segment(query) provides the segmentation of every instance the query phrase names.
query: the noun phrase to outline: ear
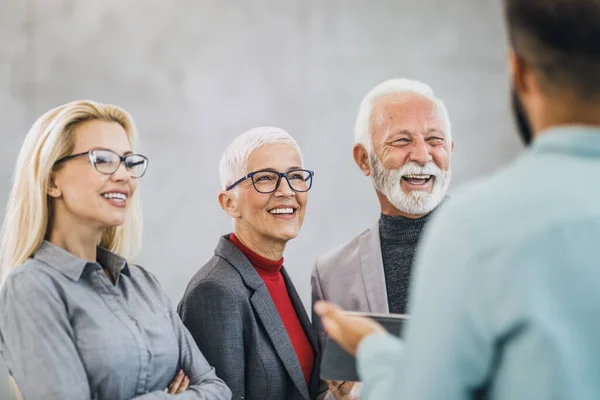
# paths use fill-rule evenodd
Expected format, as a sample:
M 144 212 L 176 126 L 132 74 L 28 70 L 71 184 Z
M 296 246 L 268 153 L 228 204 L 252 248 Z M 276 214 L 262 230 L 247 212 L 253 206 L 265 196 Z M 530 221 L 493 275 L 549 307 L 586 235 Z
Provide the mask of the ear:
M 522 93 L 526 92 L 530 89 L 530 85 L 531 73 L 525 61 L 515 53 L 515 51 L 511 49 L 508 54 L 508 58 L 510 78 L 513 87 L 518 93 Z
M 51 173 L 50 177 L 48 179 L 47 191 L 47 195 L 48 195 L 54 198 L 59 198 L 62 196 L 62 192 L 58 186 L 55 181 L 54 173 Z
M 230 217 L 235 218 L 241 218 L 241 213 L 238 209 L 238 205 L 236 199 L 230 191 L 221 191 L 218 196 L 218 200 L 221 207 Z
M 365 176 L 371 176 L 371 166 L 369 160 L 368 152 L 364 146 L 360 144 L 355 144 L 353 150 L 353 157 L 355 162 Z
M 451 144 L 451 148 L 450 150 L 452 154 L 454 151 L 454 142 L 452 139 Z

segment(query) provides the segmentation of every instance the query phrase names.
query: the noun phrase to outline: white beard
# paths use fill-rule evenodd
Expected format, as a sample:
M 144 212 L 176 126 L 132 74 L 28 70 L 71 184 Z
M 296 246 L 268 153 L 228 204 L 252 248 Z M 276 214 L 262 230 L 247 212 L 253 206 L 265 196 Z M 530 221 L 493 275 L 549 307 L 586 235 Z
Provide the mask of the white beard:
M 441 203 L 445 196 L 449 186 L 451 178 L 451 169 L 444 171 L 439 168 L 435 163 L 430 162 L 423 166 L 413 162 L 407 164 L 398 169 L 390 170 L 385 169 L 376 155 L 372 153 L 370 156 L 370 161 L 372 169 L 372 177 L 375 188 L 381 192 L 396 209 L 409 215 L 422 215 L 427 214 L 437 207 Z M 401 187 L 401 181 L 403 176 L 410 175 L 431 175 L 434 180 L 431 192 L 422 191 L 416 190 L 405 193 Z

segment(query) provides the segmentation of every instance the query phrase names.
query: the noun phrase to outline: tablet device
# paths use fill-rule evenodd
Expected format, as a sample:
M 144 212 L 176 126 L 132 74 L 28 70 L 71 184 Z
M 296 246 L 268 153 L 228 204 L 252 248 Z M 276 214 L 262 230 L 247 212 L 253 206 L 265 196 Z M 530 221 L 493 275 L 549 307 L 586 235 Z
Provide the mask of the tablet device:
M 356 365 L 355 357 L 349 354 L 343 349 L 331 338 L 327 337 L 325 344 L 321 365 L 320 377 L 325 380 L 332 381 L 359 381 Z M 360 312 L 344 312 L 344 314 L 349 315 L 368 317 L 373 319 L 383 326 L 389 333 L 400 338 L 401 336 L 404 323 L 408 316 L 403 314 L 388 314 Z

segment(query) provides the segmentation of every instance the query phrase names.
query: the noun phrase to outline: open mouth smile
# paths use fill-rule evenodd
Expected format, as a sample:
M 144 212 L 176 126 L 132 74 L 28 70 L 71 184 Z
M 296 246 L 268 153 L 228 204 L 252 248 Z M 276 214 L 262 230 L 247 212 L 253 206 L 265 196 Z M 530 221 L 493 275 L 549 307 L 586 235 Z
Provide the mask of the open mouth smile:
M 282 206 L 279 206 L 275 208 L 268 210 L 269 214 L 279 219 L 290 219 L 295 217 L 297 211 L 297 207 L 286 205 Z
M 402 177 L 402 181 L 403 180 L 411 184 L 416 186 L 428 184 L 427 183 L 435 176 L 431 175 L 407 175 Z
M 128 194 L 124 192 L 118 191 L 109 191 L 111 192 L 106 192 L 101 195 L 104 198 L 112 205 L 118 207 L 125 207 L 127 202 Z

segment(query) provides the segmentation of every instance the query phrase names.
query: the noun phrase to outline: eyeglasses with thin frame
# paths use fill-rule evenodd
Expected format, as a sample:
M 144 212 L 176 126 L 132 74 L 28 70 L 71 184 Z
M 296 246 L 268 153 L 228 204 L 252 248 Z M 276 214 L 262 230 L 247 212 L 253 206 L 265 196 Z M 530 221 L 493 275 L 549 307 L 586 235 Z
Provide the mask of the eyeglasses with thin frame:
M 282 178 L 285 178 L 290 188 L 296 192 L 306 192 L 312 188 L 312 179 L 314 175 L 314 171 L 303 169 L 295 169 L 283 173 L 271 170 L 261 170 L 252 172 L 232 184 L 225 189 L 229 191 L 247 179 L 251 179 L 254 188 L 257 192 L 266 194 L 275 192 L 279 188 Z
M 111 150 L 105 149 L 95 149 L 90 151 L 66 156 L 56 161 L 55 165 L 59 164 L 72 159 L 84 156 L 88 156 L 90 162 L 95 169 L 99 172 L 106 175 L 110 175 L 115 174 L 122 162 L 132 178 L 140 178 L 145 174 L 148 163 L 148 158 L 139 154 L 129 154 L 122 156 Z

